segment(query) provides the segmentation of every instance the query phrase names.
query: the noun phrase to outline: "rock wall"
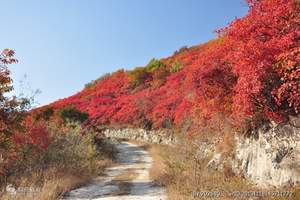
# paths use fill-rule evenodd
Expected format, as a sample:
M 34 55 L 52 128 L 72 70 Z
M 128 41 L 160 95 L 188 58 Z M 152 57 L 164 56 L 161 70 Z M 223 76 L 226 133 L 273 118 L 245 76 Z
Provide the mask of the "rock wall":
M 300 116 L 296 117 L 290 117 L 289 122 L 277 125 L 273 123 L 267 124 L 253 131 L 250 137 L 238 135 L 235 136 L 235 140 L 234 159 L 228 159 L 234 173 L 245 177 L 259 186 L 264 187 L 274 186 L 276 187 L 296 185 L 300 184 Z M 208 167 L 216 169 L 220 169 L 224 163 L 219 152 L 215 154 L 211 161 L 209 162 Z
M 175 144 L 177 140 L 173 134 L 163 130 L 152 130 L 138 129 L 128 128 L 124 128 L 122 129 L 105 129 L 105 130 L 101 132 L 107 137 L 118 138 L 129 139 L 146 142 L 157 144 L 166 144 L 168 145 Z
M 199 153 L 204 156 L 214 155 L 210 162 L 208 163 L 208 167 L 215 170 L 222 170 L 225 163 L 231 165 L 232 171 L 236 174 L 244 177 L 261 187 L 265 187 L 274 186 L 279 187 L 300 184 L 300 115 L 297 117 L 290 117 L 289 122 L 279 125 L 274 123 L 266 124 L 255 130 L 247 137 L 237 133 L 234 138 L 235 146 L 233 150 L 233 158 L 225 158 L 221 153 L 216 150 L 216 145 L 221 138 L 216 139 L 217 142 L 210 141 L 200 146 Z M 107 137 L 122 138 L 159 144 L 166 144 L 170 145 L 178 143 L 178 141 L 174 136 L 174 134 L 161 130 L 151 130 L 125 128 L 121 129 L 106 129 L 101 132 Z
M 233 162 L 233 168 L 236 172 L 241 173 L 254 182 L 261 186 L 281 186 L 299 184 L 300 182 L 300 167 L 299 169 L 300 161 L 300 117 L 291 117 L 289 123 L 282 124 L 278 125 L 274 124 L 267 124 L 254 131 L 253 132 L 253 136 L 248 138 L 235 136 L 236 141 L 235 154 L 235 162 Z

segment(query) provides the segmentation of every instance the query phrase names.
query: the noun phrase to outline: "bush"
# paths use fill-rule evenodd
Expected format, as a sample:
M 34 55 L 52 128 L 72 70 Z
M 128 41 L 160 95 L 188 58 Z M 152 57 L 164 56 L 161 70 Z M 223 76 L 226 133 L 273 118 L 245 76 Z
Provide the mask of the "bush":
M 161 67 L 157 69 L 153 72 L 153 77 L 152 86 L 155 87 L 159 87 L 166 82 L 166 78 L 169 74 L 170 73 L 166 66 L 162 66 L 164 67 Z
M 164 63 L 159 60 L 152 58 L 154 59 L 151 59 L 149 63 L 148 63 L 146 67 L 146 71 L 150 72 L 154 72 L 154 71 L 159 69 L 162 68 L 166 67 L 166 65 Z
M 37 121 L 41 119 L 45 120 L 49 120 L 51 117 L 52 115 L 53 117 L 54 112 L 53 108 L 49 107 L 46 107 L 46 108 L 42 110 L 34 116 L 34 119 Z
M 90 134 L 86 134 L 82 135 L 81 126 L 77 123 L 68 123 L 65 128 L 64 133 L 56 127 L 49 127 L 50 133 L 50 137 L 47 148 L 42 150 L 31 145 L 24 144 L 20 149 L 18 157 L 19 157 L 14 166 L 14 172 L 10 172 L 13 174 L 27 173 L 28 174 L 32 171 L 49 168 L 55 167 L 60 169 L 68 167 L 73 168 L 77 168 L 81 166 L 85 166 L 89 160 L 96 155 L 95 147 L 93 143 L 93 136 Z
M 299 74 L 300 68 L 300 47 L 297 47 L 279 55 L 277 59 L 278 62 L 276 63 L 275 68 L 278 74 L 280 74 L 281 82 L 279 86 L 272 91 L 272 95 L 273 95 L 276 101 L 277 105 L 284 109 L 290 108 L 289 110 L 290 114 L 295 114 L 300 112 L 300 93 L 296 91 L 300 91 L 300 72 Z
M 69 122 L 78 122 L 82 123 L 88 119 L 89 117 L 88 113 L 82 112 L 74 108 L 65 108 L 60 111 L 60 117 L 63 119 L 64 123 Z
M 164 161 L 164 167 L 165 173 L 155 178 L 166 187 L 169 199 L 179 200 L 184 199 L 191 200 L 198 198 L 193 196 L 193 192 L 206 191 L 220 191 L 218 192 L 227 191 L 249 191 L 253 190 L 253 186 L 241 178 L 236 176 L 231 176 L 221 172 L 209 170 L 207 166 L 211 155 L 205 157 L 200 149 L 204 142 L 211 141 L 211 135 L 196 137 L 188 139 L 184 138 L 179 139 L 179 144 L 172 146 L 160 146 L 160 153 Z M 224 200 L 228 198 L 219 197 Z
M 97 155 L 96 147 L 94 143 L 94 136 L 90 133 L 82 134 L 82 129 L 79 123 L 68 123 L 66 127 L 66 131 L 63 133 L 54 127 L 51 132 L 52 134 L 51 141 L 49 142 L 49 146 L 43 155 L 41 159 L 43 163 L 50 165 L 53 167 L 57 167 L 61 168 L 70 167 L 75 169 L 80 168 L 88 169 L 90 164 Z
M 167 66 L 162 62 L 161 61 L 156 59 L 152 59 L 145 67 L 138 67 L 128 73 L 129 79 L 133 86 L 138 86 L 144 83 L 148 80 L 153 79 L 152 82 L 153 80 L 152 86 L 159 86 L 164 82 L 166 77 L 169 75 L 169 71 L 167 70 Z
M 189 48 L 186 46 L 182 46 L 180 49 L 175 51 L 174 54 L 174 55 L 179 54 L 183 52 L 188 51 Z
M 150 76 L 150 74 L 147 70 L 146 68 L 142 67 L 138 67 L 128 73 L 129 78 L 132 85 L 134 86 L 138 86 L 145 82 Z
M 112 151 L 112 145 L 105 140 L 100 143 L 96 141 L 95 135 L 91 132 L 84 132 L 79 123 L 73 123 L 67 123 L 63 130 L 59 127 L 51 125 L 48 128 L 50 135 L 49 145 L 44 149 L 36 148 L 35 146 L 26 144 L 22 145 L 17 153 L 15 162 L 10 167 L 5 178 L 4 186 L 9 183 L 16 187 L 27 187 L 29 186 L 41 188 L 41 192 L 36 194 L 35 198 L 29 192 L 28 196 L 20 196 L 20 199 L 28 200 L 30 199 L 56 199 L 63 193 L 81 184 L 86 182 L 96 175 L 96 176 L 103 172 L 104 168 L 111 163 Z M 0 199 L 7 199 L 5 194 L 0 193 Z M 8 198 L 11 199 L 10 194 Z
M 175 61 L 172 65 L 170 69 L 171 74 L 172 73 L 175 73 L 181 70 L 182 68 L 182 66 L 180 62 L 179 61 Z
M 88 88 L 90 88 L 97 84 L 103 80 L 104 80 L 110 77 L 112 75 L 109 73 L 107 73 L 101 76 L 95 80 L 93 80 L 90 82 L 86 84 L 85 85 L 86 90 Z

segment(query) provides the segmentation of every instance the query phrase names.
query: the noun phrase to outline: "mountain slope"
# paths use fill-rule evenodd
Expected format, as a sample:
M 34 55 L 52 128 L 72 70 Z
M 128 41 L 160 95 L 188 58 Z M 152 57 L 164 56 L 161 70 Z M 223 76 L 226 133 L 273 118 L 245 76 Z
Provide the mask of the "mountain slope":
M 219 31 L 216 39 L 203 44 L 187 48 L 182 48 L 171 56 L 160 60 L 151 60 L 147 66 L 134 69 L 130 71 L 120 70 L 90 83 L 80 92 L 70 97 L 59 100 L 45 107 L 37 109 L 36 112 L 43 113 L 48 107 L 57 111 L 62 108 L 71 106 L 89 114 L 89 120 L 87 124 L 95 126 L 103 125 L 114 126 L 133 126 L 151 128 L 157 128 L 184 127 L 191 132 L 197 131 L 199 127 L 207 126 L 208 119 L 223 125 L 230 119 L 240 122 L 244 122 L 250 119 L 271 120 L 278 122 L 285 120 L 286 116 L 298 113 L 300 106 L 300 24 L 300 5 L 294 0 L 266 0 L 262 1 L 248 0 L 249 12 L 245 17 L 235 20 L 227 27 Z

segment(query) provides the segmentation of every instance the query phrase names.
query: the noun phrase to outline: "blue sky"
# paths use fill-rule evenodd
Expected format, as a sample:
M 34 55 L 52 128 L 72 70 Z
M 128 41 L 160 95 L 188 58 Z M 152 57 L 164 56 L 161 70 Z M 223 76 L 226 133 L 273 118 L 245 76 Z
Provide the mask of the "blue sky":
M 1 26 L 0 48 L 10 48 L 15 50 L 20 63 L 10 66 L 15 84 L 16 93 L 20 93 L 21 89 L 18 82 L 23 79 L 25 74 L 32 89 L 39 89 L 43 92 L 35 98 L 42 105 L 73 94 L 81 90 L 85 84 L 107 72 L 112 72 L 121 68 L 128 69 L 144 65 L 152 58 L 159 58 L 168 56 L 181 47 L 199 44 L 215 37 L 214 30 L 225 26 L 236 17 L 244 16 L 248 9 L 244 0 L 41 0 L 10 0 L 1 2 Z M 30 93 L 25 88 L 25 93 Z

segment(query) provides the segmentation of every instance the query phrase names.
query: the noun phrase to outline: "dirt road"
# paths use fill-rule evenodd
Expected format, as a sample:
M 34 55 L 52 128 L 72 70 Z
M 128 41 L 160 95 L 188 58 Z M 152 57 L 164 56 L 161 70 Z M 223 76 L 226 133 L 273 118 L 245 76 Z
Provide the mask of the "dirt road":
M 112 167 L 105 170 L 105 175 L 94 180 L 94 181 L 87 185 L 71 191 L 64 197 L 64 200 L 135 200 L 163 200 L 167 199 L 163 188 L 155 184 L 149 177 L 149 170 L 153 162 L 151 157 L 148 152 L 144 150 L 141 146 L 127 142 L 123 142 L 116 144 L 118 165 L 119 166 Z

